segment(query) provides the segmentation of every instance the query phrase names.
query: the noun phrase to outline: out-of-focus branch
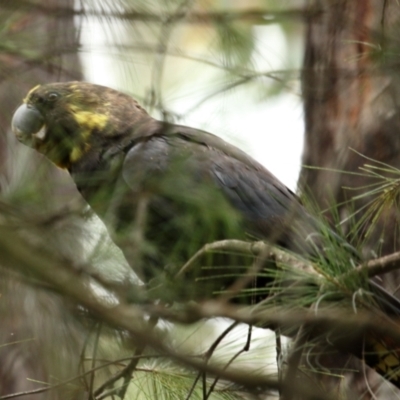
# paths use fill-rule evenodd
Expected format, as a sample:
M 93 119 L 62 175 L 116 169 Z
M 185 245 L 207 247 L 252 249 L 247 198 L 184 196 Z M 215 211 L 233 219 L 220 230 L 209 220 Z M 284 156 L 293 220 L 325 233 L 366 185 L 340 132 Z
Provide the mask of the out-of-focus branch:
M 248 327 L 248 331 L 246 343 L 244 345 L 237 353 L 232 356 L 228 362 L 224 365 L 223 370 L 225 370 L 243 353 L 249 351 L 252 337 L 252 327 L 250 324 Z M 219 380 L 219 379 L 218 375 L 214 380 L 210 387 L 205 396 L 204 395 L 205 400 L 209 399 L 213 392 Z
M 350 332 L 354 330 L 370 330 L 378 334 L 387 335 L 396 341 L 400 343 L 400 330 L 395 323 L 374 313 L 373 319 L 368 312 L 360 312 L 356 315 L 352 314 L 350 318 L 341 311 L 336 313 L 332 311 L 318 314 L 311 314 L 307 311 L 282 309 L 264 310 L 257 308 L 250 312 L 248 307 L 243 308 L 215 301 L 209 301 L 198 304 L 189 304 L 178 311 L 158 305 L 149 305 L 141 307 L 121 303 L 113 305 L 106 304 L 88 289 L 90 282 L 89 277 L 71 265 L 66 260 L 62 260 L 38 247 L 32 245 L 4 227 L 0 227 L 0 245 L 1 263 L 25 271 L 30 271 L 54 286 L 61 292 L 75 300 L 110 324 L 130 331 L 146 341 L 147 337 L 140 323 L 147 313 L 155 317 L 163 318 L 171 321 L 185 323 L 192 323 L 204 318 L 224 317 L 251 325 L 274 326 L 280 326 L 284 328 L 297 328 L 304 324 L 311 326 L 317 326 L 323 331 L 340 326 L 346 331 Z M 255 250 L 254 244 L 238 241 L 245 248 Z M 232 241 L 223 241 L 227 247 L 231 248 Z
M 222 240 L 205 245 L 188 260 L 180 270 L 178 276 L 182 275 L 194 265 L 197 260 L 205 254 L 213 252 L 239 252 L 245 254 L 252 255 L 256 257 L 262 256 L 265 260 L 270 259 L 289 266 L 297 270 L 305 271 L 314 275 L 320 278 L 320 274 L 317 269 L 313 268 L 313 264 L 296 256 L 261 241 L 253 242 L 248 242 L 237 240 Z M 347 274 L 366 274 L 369 278 L 387 273 L 400 269 L 400 251 L 392 254 L 368 261 L 367 263 L 361 264 Z
M 214 352 L 217 348 L 221 342 L 238 324 L 237 322 L 234 322 L 226 328 L 216 339 L 204 355 L 205 362 L 209 362 Z M 198 373 L 186 397 L 186 400 L 190 399 L 197 383 L 202 376 L 203 376 L 203 380 L 205 381 L 205 374 L 203 373 Z M 203 386 L 205 385 L 205 382 L 203 382 Z M 203 393 L 205 391 L 203 387 Z
M 77 16 L 111 17 L 123 20 L 151 22 L 163 22 L 167 20 L 171 22 L 177 22 L 181 21 L 198 24 L 209 24 L 224 23 L 236 21 L 243 21 L 250 22 L 254 24 L 270 24 L 286 19 L 298 19 L 302 20 L 317 15 L 322 11 L 319 7 L 306 7 L 281 10 L 275 10 L 259 8 L 251 8 L 243 10 L 227 10 L 203 12 L 195 11 L 190 12 L 183 21 L 184 12 L 165 13 L 161 14 L 133 10 L 119 11 L 89 8 L 81 9 L 73 9 L 61 7 L 52 7 L 27 1 L 20 0 L 18 3 L 19 8 L 31 13 L 38 13 L 58 18 Z M 5 2 L 4 7 L 16 8 L 11 3 Z
M 369 261 L 365 264 L 360 265 L 354 270 L 358 273 L 365 274 L 370 277 L 387 273 L 400 269 L 400 252 L 395 252 L 395 253 L 375 259 Z
M 76 301 L 105 323 L 117 328 L 126 330 L 135 337 L 138 346 L 146 345 L 151 347 L 158 352 L 185 366 L 193 368 L 235 383 L 244 387 L 253 392 L 279 389 L 279 384 L 276 379 L 272 379 L 262 375 L 258 375 L 253 372 L 225 370 L 181 353 L 166 345 L 163 340 L 150 331 L 145 321 L 145 312 L 137 306 L 120 303 L 111 305 L 105 302 L 88 289 L 90 281 L 82 274 L 77 273 L 68 263 L 43 250 L 43 248 L 38 248 L 20 238 L 17 234 L 8 231 L 4 227 L 0 227 L 0 246 L 1 262 L 10 267 L 17 268 L 23 271 L 27 270 L 55 286 L 60 292 Z M 298 389 L 304 398 L 325 400 L 330 397 L 313 389 L 302 387 Z M 157 309 L 153 309 L 154 316 Z M 201 314 L 197 313 L 199 319 Z
M 319 275 L 316 270 L 312 266 L 312 264 L 300 259 L 300 258 L 290 254 L 262 241 L 249 242 L 231 239 L 233 240 L 224 240 L 211 243 L 205 245 L 188 260 L 180 270 L 177 275 L 182 275 L 193 266 L 197 259 L 207 253 L 214 252 L 236 252 L 256 256 L 262 256 L 266 259 L 272 259 L 280 263 L 289 265 L 296 269 L 312 273 L 316 275 Z
M 173 322 L 186 323 L 193 323 L 205 318 L 213 318 L 220 317 L 227 318 L 250 325 L 269 327 L 280 327 L 285 330 L 289 329 L 298 328 L 304 324 L 312 328 L 319 328 L 321 332 L 339 329 L 343 332 L 356 333 L 360 331 L 370 331 L 383 336 L 387 336 L 391 338 L 396 342 L 400 343 L 400 322 L 396 319 L 389 319 L 377 313 L 359 310 L 357 314 L 349 313 L 342 309 L 338 310 L 324 310 L 324 312 L 319 311 L 313 314 L 306 310 L 299 309 L 295 310 L 289 310 L 286 308 L 276 307 L 265 310 L 254 308 L 240 307 L 211 300 L 198 304 L 189 304 L 178 311 L 158 305 L 144 306 L 143 309 L 150 314 L 166 319 Z

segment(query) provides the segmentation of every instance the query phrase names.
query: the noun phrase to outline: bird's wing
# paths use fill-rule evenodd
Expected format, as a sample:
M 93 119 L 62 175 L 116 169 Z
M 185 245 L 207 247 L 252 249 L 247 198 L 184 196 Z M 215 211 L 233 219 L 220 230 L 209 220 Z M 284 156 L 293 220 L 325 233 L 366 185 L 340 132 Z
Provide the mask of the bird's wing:
M 273 241 L 287 248 L 299 252 L 310 246 L 306 238 L 316 231 L 315 221 L 301 205 L 296 195 L 260 164 L 236 147 L 209 133 L 181 126 L 168 126 L 159 132 L 136 142 L 127 153 L 123 170 L 124 179 L 131 188 L 137 191 L 149 190 L 161 191 L 164 195 L 166 190 L 177 196 L 186 195 L 195 190 L 199 183 L 206 183 L 220 192 L 229 205 L 233 207 L 244 220 L 250 234 Z
M 124 171 L 124 178 L 130 187 L 137 189 L 139 184 L 142 188 L 153 180 L 164 179 L 170 171 L 172 179 L 168 179 L 168 184 L 174 193 L 179 194 L 185 191 L 191 191 L 201 180 L 208 180 L 220 191 L 231 206 L 243 217 L 251 231 L 266 239 L 270 238 L 287 248 L 303 253 L 313 250 L 306 238 L 318 229 L 318 222 L 311 217 L 301 205 L 297 197 L 269 172 L 246 154 L 219 139 L 188 128 L 175 131 L 176 135 L 155 135 L 133 146 L 126 156 Z M 393 370 L 388 354 L 396 359 L 396 366 L 400 363 L 400 359 L 396 351 L 388 351 L 384 340 L 368 336 L 366 340 L 375 352 L 366 362 L 384 375 Z M 400 316 L 400 302 L 374 281 L 370 281 L 369 289 L 379 307 L 388 314 L 396 317 Z M 180 186 L 183 181 L 184 187 Z

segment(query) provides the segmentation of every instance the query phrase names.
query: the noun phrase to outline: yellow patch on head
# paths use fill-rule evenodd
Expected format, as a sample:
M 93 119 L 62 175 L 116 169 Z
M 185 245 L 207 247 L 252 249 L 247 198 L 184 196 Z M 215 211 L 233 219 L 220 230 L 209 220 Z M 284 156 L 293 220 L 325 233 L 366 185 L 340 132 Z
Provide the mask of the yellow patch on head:
M 103 130 L 107 124 L 109 117 L 105 114 L 97 113 L 89 111 L 83 111 L 78 108 L 80 107 L 70 106 L 70 110 L 72 111 L 74 118 L 79 125 L 90 135 L 90 131 L 94 129 Z
M 110 118 L 105 114 L 82 110 L 81 108 L 70 104 L 69 108 L 72 113 L 73 117 L 78 124 L 81 128 L 81 133 L 82 144 L 80 145 L 77 144 L 73 149 L 70 154 L 70 162 L 74 163 L 78 161 L 90 148 L 90 146 L 87 142 L 87 140 L 91 135 L 94 130 L 101 130 L 105 128 Z

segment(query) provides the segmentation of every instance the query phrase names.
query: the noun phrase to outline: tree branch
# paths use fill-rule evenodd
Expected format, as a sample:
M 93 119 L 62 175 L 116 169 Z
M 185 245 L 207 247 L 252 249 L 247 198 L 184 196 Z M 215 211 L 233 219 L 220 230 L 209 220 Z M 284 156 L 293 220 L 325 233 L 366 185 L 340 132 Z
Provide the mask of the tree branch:
M 368 277 L 371 277 L 391 272 L 400 269 L 400 251 L 392 254 L 368 261 L 366 264 L 362 264 L 356 267 L 355 271 L 360 274 L 366 273 Z

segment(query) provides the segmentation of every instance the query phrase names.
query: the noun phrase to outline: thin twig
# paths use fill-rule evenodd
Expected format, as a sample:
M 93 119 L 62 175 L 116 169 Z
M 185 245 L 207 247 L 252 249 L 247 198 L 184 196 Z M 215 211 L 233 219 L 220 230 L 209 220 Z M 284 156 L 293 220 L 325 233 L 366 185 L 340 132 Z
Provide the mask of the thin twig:
M 91 367 L 92 372 L 90 375 L 90 379 L 89 383 L 88 392 L 91 395 L 93 392 L 95 375 L 95 371 L 97 355 L 98 347 L 102 326 L 102 322 L 99 322 L 97 325 L 95 340 L 93 348 L 93 354 L 92 358 Z
M 174 11 L 174 12 L 169 15 L 164 17 L 161 21 L 161 28 L 159 34 L 157 47 L 152 68 L 151 89 L 152 100 L 150 104 L 150 107 L 154 106 L 162 97 L 161 93 L 162 87 L 162 79 L 164 71 L 165 63 L 168 52 L 168 48 L 170 45 L 170 38 L 179 21 L 185 19 L 190 10 L 191 4 L 194 0 L 183 0 Z M 164 106 L 160 108 L 164 110 Z
M 282 351 L 281 332 L 279 328 L 275 330 L 276 353 L 276 361 L 278 376 L 278 380 L 281 384 L 282 383 L 283 373 L 282 366 L 282 362 L 283 358 Z M 282 394 L 281 390 L 278 391 L 279 397 L 279 399 L 282 400 Z
M 238 322 L 234 322 L 225 329 L 216 339 L 205 354 L 204 355 L 204 359 L 208 362 L 212 356 L 214 352 L 221 342 L 238 324 Z M 202 374 L 200 372 L 196 377 L 196 378 L 192 385 L 186 398 L 184 399 L 188 400 L 191 396 L 197 383 L 199 380 Z
M 181 276 L 188 270 L 190 270 L 197 260 L 205 254 L 212 252 L 236 252 L 256 256 L 264 255 L 264 253 L 269 253 L 268 256 L 277 261 L 290 265 L 294 268 L 318 275 L 311 263 L 290 254 L 262 241 L 250 242 L 232 239 L 233 240 L 223 240 L 210 243 L 205 245 L 192 256 L 181 268 L 177 274 L 177 277 Z
M 134 356 L 131 361 L 126 368 L 122 376 L 124 380 L 122 387 L 118 394 L 121 399 L 123 400 L 126 394 L 127 389 L 130 381 L 131 381 L 133 373 L 135 370 L 140 359 L 139 356 L 141 356 L 146 346 L 145 342 L 136 349 Z M 148 328 L 151 332 L 156 325 L 158 321 L 158 317 L 151 317 L 148 323 Z
M 242 278 L 236 279 L 236 281 L 218 298 L 222 301 L 227 302 L 230 300 L 243 289 L 247 287 L 249 283 L 251 283 L 256 278 L 257 274 L 261 271 L 266 260 L 271 257 L 271 246 L 264 244 L 264 247 L 250 268 L 246 272 Z
M 84 376 L 88 373 L 85 369 L 85 355 L 89 342 L 93 326 L 91 326 L 85 338 L 80 354 L 78 370 L 79 372 L 82 371 L 82 376 Z M 89 385 L 86 379 L 84 379 L 83 382 L 85 386 L 85 390 L 89 393 L 91 393 L 89 390 Z M 96 323 L 93 325 L 95 326 L 98 324 Z M 92 374 L 89 374 L 89 379 L 91 375 Z
M 42 393 L 58 388 L 73 382 L 77 380 L 81 379 L 86 376 L 92 374 L 93 370 L 91 369 L 87 371 L 67 380 L 60 382 L 56 384 L 36 389 L 26 391 L 22 392 L 18 392 L 6 395 L 0 396 L 0 400 L 5 400 L 10 399 L 17 398 L 29 395 Z M 132 359 L 129 357 L 107 362 L 100 366 L 94 368 L 94 371 L 101 370 L 99 369 L 105 368 L 111 365 L 114 365 L 119 362 L 128 361 Z M 147 356 L 142 356 L 138 358 L 142 358 L 149 357 L 147 358 L 159 357 L 158 355 L 151 355 Z
M 221 342 L 223 338 L 227 336 L 238 324 L 238 322 L 234 322 L 227 328 L 224 331 L 215 341 L 208 351 L 206 355 L 207 357 L 207 361 L 208 363 L 212 355 L 218 346 Z M 203 376 L 203 396 L 204 400 L 207 400 L 214 387 L 216 383 L 211 385 L 209 392 L 207 394 L 206 385 L 206 373 L 204 373 Z M 216 377 L 217 381 L 218 377 Z
M 391 272 L 400 269 L 400 252 L 396 252 L 389 255 L 384 256 L 380 258 L 371 260 L 366 263 L 367 264 L 362 264 L 356 267 L 355 270 L 357 273 L 364 274 L 366 273 L 368 277 L 371 277 Z
M 234 361 L 236 359 L 244 352 L 247 352 L 250 348 L 251 339 L 252 333 L 252 326 L 250 325 L 249 324 L 248 329 L 247 339 L 243 348 L 233 356 L 223 368 L 224 372 Z M 205 398 L 205 400 L 206 400 L 210 397 L 214 390 L 220 378 L 217 374 L 214 380 L 210 387 L 210 388 Z
M 102 384 L 94 393 L 94 397 L 97 398 L 105 392 L 106 388 L 110 387 L 121 378 L 124 378 L 124 383 L 119 391 L 118 395 L 122 400 L 126 393 L 127 387 L 134 371 L 138 363 L 146 346 L 142 345 L 137 347 L 127 366 L 126 366 L 120 371 L 114 375 Z M 151 330 L 156 324 L 159 318 L 151 318 L 148 324 Z
M 323 9 L 316 7 L 302 7 L 283 10 L 274 10 L 258 8 L 239 10 L 227 10 L 203 12 L 192 10 L 183 21 L 187 22 L 201 24 L 211 24 L 238 21 L 247 21 L 262 24 L 270 24 L 286 18 L 299 19 L 308 18 L 321 12 Z M 24 9 L 32 13 L 39 13 L 52 16 L 54 18 L 68 18 L 73 16 L 117 18 L 122 20 L 152 22 L 163 22 L 167 18 L 177 22 L 181 21 L 183 13 L 163 13 L 145 12 L 133 10 L 119 11 L 108 10 L 93 8 L 77 9 L 59 6 L 55 7 L 47 6 L 24 0 L 19 0 L 18 5 L 19 9 Z M 14 2 L 5 2 L 4 7 L 15 9 Z

